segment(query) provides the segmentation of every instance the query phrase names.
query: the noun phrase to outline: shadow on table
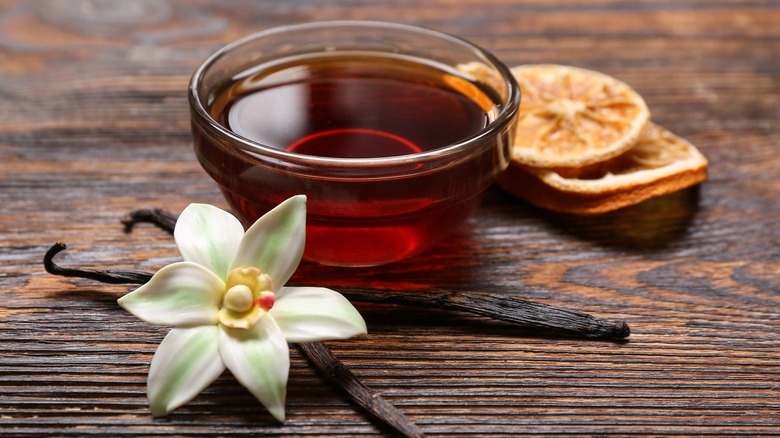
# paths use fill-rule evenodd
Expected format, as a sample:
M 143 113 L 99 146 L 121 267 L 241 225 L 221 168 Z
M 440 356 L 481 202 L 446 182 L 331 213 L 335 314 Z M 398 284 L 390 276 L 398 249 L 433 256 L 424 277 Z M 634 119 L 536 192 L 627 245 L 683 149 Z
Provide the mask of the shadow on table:
M 581 215 L 556 212 L 536 207 L 519 200 L 504 192 L 497 195 L 501 202 L 514 202 L 522 205 L 517 208 L 526 208 L 529 216 L 543 222 L 556 232 L 579 238 L 600 245 L 619 248 L 628 251 L 655 251 L 664 249 L 684 238 L 699 208 L 701 186 L 697 186 L 651 199 L 638 204 L 610 212 L 594 215 Z

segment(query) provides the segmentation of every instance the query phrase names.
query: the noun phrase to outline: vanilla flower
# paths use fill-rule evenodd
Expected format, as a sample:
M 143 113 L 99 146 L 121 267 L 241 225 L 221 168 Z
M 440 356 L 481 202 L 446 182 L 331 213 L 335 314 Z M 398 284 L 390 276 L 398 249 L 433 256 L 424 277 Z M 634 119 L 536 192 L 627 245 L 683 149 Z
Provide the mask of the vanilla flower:
M 302 257 L 305 241 L 306 197 L 301 195 L 288 199 L 259 219 L 245 232 L 237 219 L 229 213 L 210 205 L 193 203 L 181 213 L 174 230 L 175 241 L 185 261 L 163 267 L 144 285 L 119 299 L 119 305 L 146 322 L 173 327 L 159 346 L 152 360 L 148 378 L 147 393 L 153 416 L 164 415 L 193 399 L 227 369 L 261 402 L 276 419 L 283 422 L 289 364 L 289 342 L 312 342 L 333 339 L 343 339 L 366 333 L 365 322 L 355 308 L 341 295 L 329 289 L 314 287 L 283 287 L 295 271 Z

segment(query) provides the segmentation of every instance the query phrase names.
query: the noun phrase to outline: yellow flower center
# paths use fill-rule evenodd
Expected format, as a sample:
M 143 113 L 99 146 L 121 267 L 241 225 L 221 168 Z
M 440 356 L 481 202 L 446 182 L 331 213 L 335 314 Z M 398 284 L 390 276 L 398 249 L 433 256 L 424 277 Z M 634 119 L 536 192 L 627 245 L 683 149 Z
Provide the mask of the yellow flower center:
M 249 329 L 270 310 L 274 303 L 275 296 L 273 292 L 271 278 L 256 268 L 236 268 L 229 273 L 226 279 L 226 289 L 221 308 L 218 313 L 219 323 L 227 327 Z

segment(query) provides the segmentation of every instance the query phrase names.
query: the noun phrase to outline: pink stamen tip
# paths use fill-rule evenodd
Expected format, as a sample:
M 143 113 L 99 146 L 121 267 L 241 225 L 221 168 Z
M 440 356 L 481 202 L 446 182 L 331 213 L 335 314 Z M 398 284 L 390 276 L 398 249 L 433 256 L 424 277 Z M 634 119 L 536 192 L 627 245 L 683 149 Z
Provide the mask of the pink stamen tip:
M 273 306 L 275 302 L 275 295 L 271 293 L 267 294 L 264 294 L 260 297 L 256 299 L 255 304 L 269 311 Z

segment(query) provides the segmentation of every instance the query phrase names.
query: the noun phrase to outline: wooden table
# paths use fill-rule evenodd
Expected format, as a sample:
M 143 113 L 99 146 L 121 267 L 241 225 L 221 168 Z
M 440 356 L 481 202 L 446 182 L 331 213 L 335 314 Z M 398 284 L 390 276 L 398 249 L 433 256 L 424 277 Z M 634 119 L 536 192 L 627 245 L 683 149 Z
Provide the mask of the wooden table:
M 388 306 L 359 305 L 371 332 L 366 338 L 326 343 L 363 382 L 394 403 L 429 435 L 780 434 L 780 49 L 780 4 L 773 0 L 579 1 L 498 0 L 230 2 L 56 0 L 32 2 L 1 0 L 0 5 L 0 435 L 187 434 L 371 435 L 387 433 L 327 382 L 293 349 L 285 425 L 280 425 L 227 373 L 189 404 L 162 419 L 152 419 L 144 394 L 149 361 L 166 330 L 140 321 L 118 307 L 115 300 L 132 288 L 48 275 L 40 265 L 45 250 L 57 240 L 70 246 L 57 260 L 68 266 L 107 267 L 153 271 L 180 258 L 170 235 L 148 224 L 124 234 L 119 218 L 136 207 L 161 207 L 178 212 L 190 202 L 226 203 L 192 155 L 185 87 L 192 72 L 212 51 L 241 36 L 280 24 L 326 19 L 376 19 L 421 25 L 465 37 L 494 52 L 510 66 L 526 63 L 563 63 L 599 70 L 624 80 L 645 96 L 656 122 L 697 144 L 711 161 L 710 179 L 700 186 L 602 216 L 587 217 L 550 213 L 491 188 L 477 214 L 446 243 L 412 260 L 374 269 L 337 269 L 303 263 L 295 280 L 305 284 L 489 291 L 571 308 L 605 318 L 627 320 L 633 331 L 626 343 L 566 339 L 462 314 Z

